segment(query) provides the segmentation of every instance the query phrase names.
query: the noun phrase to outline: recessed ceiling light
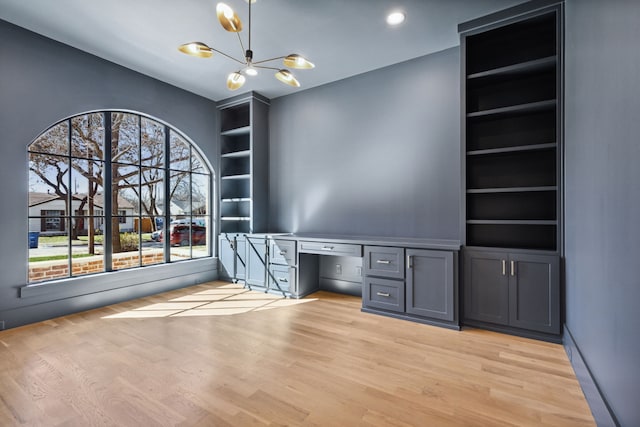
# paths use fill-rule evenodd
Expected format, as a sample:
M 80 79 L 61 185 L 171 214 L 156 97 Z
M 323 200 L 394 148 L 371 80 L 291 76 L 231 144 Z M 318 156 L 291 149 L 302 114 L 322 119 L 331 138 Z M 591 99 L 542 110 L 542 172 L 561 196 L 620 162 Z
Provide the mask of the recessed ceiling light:
M 401 24 L 405 19 L 405 14 L 402 12 L 392 12 L 387 16 L 386 20 L 388 24 L 393 26 Z

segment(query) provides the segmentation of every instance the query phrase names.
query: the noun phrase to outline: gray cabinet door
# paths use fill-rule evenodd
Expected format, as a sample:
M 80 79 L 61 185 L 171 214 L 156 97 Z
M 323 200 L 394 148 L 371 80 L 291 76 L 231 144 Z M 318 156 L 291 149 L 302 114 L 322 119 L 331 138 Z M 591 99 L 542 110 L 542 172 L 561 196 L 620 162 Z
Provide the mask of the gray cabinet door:
M 559 257 L 551 255 L 510 254 L 509 263 L 509 296 L 510 304 L 509 317 L 511 326 L 548 333 L 560 334 L 560 306 Z
M 240 280 L 244 280 L 245 276 L 245 269 L 244 265 L 245 253 L 245 240 L 244 236 L 236 236 L 236 244 L 238 248 L 237 257 L 234 261 L 234 251 L 233 249 L 234 235 L 227 235 L 221 234 L 219 237 L 219 245 L 220 275 L 225 278 L 230 279 L 234 279 L 234 263 L 235 261 L 236 274 L 235 279 Z
M 406 312 L 412 314 L 449 321 L 453 321 L 455 314 L 454 293 L 455 275 L 453 252 L 407 249 L 406 280 Z
M 464 318 L 504 325 L 509 324 L 509 278 L 507 268 L 508 254 L 503 252 L 464 251 L 464 283 L 463 287 L 464 295 Z
M 253 238 L 247 237 L 246 248 L 246 283 L 253 286 L 257 286 L 266 287 L 265 279 L 266 277 L 266 243 L 264 238 Z

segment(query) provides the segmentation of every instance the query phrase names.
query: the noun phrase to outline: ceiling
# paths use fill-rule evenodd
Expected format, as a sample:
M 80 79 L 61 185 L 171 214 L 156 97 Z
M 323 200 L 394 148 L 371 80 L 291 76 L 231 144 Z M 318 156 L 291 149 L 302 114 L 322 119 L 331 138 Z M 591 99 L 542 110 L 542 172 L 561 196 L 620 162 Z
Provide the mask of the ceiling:
M 272 71 L 262 70 L 257 77 L 248 77 L 245 86 L 239 92 L 255 90 L 271 99 L 442 50 L 459 44 L 456 24 L 523 2 L 518 0 L 258 0 L 252 6 L 252 47 L 255 61 L 296 53 L 304 55 L 317 65 L 314 70 L 292 70 L 303 86 L 297 89 L 285 85 L 275 79 Z M 237 36 L 224 30 L 216 20 L 216 0 L 111 0 L 107 1 L 67 0 L 0 0 L 0 18 L 92 54 L 216 101 L 235 95 L 226 88 L 226 75 L 238 69 L 237 63 L 218 54 L 206 59 L 187 56 L 176 49 L 181 44 L 197 40 L 240 59 L 243 55 Z M 239 14 L 244 26 L 241 35 L 246 48 L 248 21 L 248 0 L 224 0 Z M 407 15 L 406 21 L 398 27 L 388 27 L 385 16 L 392 10 L 401 10 Z M 274 62 L 266 65 L 281 66 L 282 62 Z

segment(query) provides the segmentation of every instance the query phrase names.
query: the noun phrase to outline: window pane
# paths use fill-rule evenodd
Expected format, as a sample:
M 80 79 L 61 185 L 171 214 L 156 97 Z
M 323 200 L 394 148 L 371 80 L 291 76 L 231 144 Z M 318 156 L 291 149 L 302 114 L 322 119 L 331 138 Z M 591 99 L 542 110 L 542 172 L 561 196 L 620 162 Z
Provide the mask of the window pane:
M 164 171 L 160 169 L 148 168 L 143 168 L 141 171 L 140 208 L 141 214 L 154 218 L 161 218 L 164 212 Z
M 142 217 L 141 221 L 142 241 L 142 265 L 150 265 L 164 263 L 164 245 L 159 240 L 159 229 L 157 232 L 153 217 Z
M 53 216 L 54 210 L 49 211 L 44 211 L 49 215 L 39 218 L 32 218 L 30 221 L 30 231 L 40 232 L 37 241 L 37 248 L 33 248 L 30 243 L 29 256 L 29 263 L 28 276 L 29 282 L 34 282 L 64 278 L 69 276 L 69 247 L 68 219 L 57 216 Z M 37 226 L 38 222 L 40 222 L 40 227 Z
M 170 151 L 169 155 L 170 161 L 169 168 L 174 170 L 187 171 L 191 170 L 190 159 L 190 147 L 186 140 L 174 131 L 170 131 Z
M 69 192 L 69 167 L 68 158 L 59 156 L 45 154 L 29 153 L 29 176 L 30 208 L 45 204 L 37 209 L 56 209 L 67 213 L 67 199 Z
M 192 258 L 197 258 L 210 256 L 211 250 L 210 252 L 209 225 L 208 217 L 202 216 L 204 217 L 193 217 L 192 244 Z
M 161 168 L 164 166 L 164 154 L 165 132 L 165 126 L 152 120 L 145 118 L 141 118 L 141 166 L 147 166 Z
M 112 197 L 112 211 L 113 215 L 120 216 L 124 215 L 129 216 L 139 214 L 140 210 L 139 206 L 140 200 L 139 194 L 140 190 L 139 184 L 140 178 L 140 168 L 136 166 L 114 165 L 112 167 L 112 191 L 113 195 L 118 197 Z
M 68 155 L 69 151 L 69 122 L 65 120 L 65 121 L 58 124 L 50 128 L 41 135 L 29 146 L 29 150 L 43 153 L 63 155 Z
M 115 243 L 114 246 L 114 250 L 112 256 L 112 270 L 120 270 L 141 266 L 140 251 L 140 234 L 137 232 L 130 231 L 132 232 L 124 232 L 119 234 L 118 251 L 115 250 Z M 133 218 L 128 217 L 127 220 L 130 220 L 133 225 Z
M 190 190 L 190 174 L 187 172 L 171 171 L 170 192 L 171 199 L 170 200 L 170 213 L 172 220 L 190 213 L 191 208 L 190 203 L 191 188 Z
M 205 165 L 204 161 L 200 155 L 199 155 L 195 149 L 192 149 L 191 163 L 192 167 L 192 171 L 195 172 L 206 174 L 208 171 L 208 169 Z
M 192 208 L 191 212 L 195 215 L 205 215 L 207 214 L 209 195 L 209 175 L 193 174 L 191 175 L 192 183 L 191 188 L 192 202 L 191 200 Z
M 195 231 L 192 227 L 192 220 L 190 216 L 186 216 L 171 222 L 169 228 L 170 244 L 171 248 L 170 253 L 170 257 L 171 261 L 178 261 L 192 258 L 191 257 L 191 251 L 192 233 Z
M 132 164 L 139 164 L 139 152 L 140 148 L 139 141 L 140 133 L 139 116 L 127 113 L 112 113 L 112 137 L 111 158 L 113 162 Z
M 71 119 L 72 129 L 72 137 L 71 150 L 72 156 L 82 158 L 89 159 L 104 160 L 104 117 L 102 113 L 94 113 L 85 115 L 78 116 Z
M 96 233 L 103 222 L 103 218 L 99 218 L 86 216 L 72 218 L 73 233 L 76 237 L 72 242 L 72 275 L 77 276 L 102 272 L 104 271 L 104 236 Z
M 104 167 L 104 162 L 91 160 L 71 159 L 72 163 L 71 180 L 73 188 L 73 215 L 95 215 L 96 201 L 96 195 L 103 194 L 103 185 L 102 187 L 103 178 L 102 174 Z M 102 209 L 102 200 L 98 206 Z M 78 209 L 84 211 L 83 213 L 78 213 Z

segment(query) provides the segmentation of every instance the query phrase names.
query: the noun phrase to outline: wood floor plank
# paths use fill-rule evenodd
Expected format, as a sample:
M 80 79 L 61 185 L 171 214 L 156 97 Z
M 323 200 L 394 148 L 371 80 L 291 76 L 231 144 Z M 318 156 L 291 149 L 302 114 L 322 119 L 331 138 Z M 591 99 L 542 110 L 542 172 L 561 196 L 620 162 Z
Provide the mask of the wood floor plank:
M 562 346 L 479 330 L 454 331 L 360 312 L 361 299 L 322 291 L 302 300 L 285 300 L 275 295 L 249 291 L 236 284 L 212 282 L 0 332 L 0 425 L 5 426 L 276 426 L 280 425 L 301 426 L 594 426 L 593 419 Z

